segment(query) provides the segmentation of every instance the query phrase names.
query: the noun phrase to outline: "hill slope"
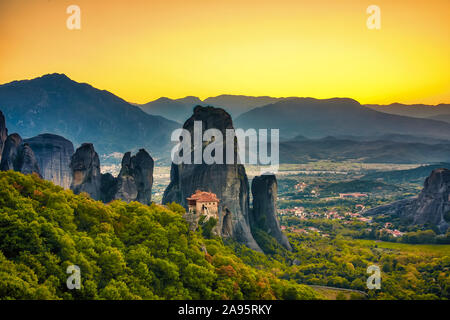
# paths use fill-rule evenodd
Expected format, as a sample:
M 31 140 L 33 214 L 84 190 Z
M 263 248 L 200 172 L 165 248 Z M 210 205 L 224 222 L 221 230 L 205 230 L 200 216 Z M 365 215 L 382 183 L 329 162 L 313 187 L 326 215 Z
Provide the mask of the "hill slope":
M 280 128 L 280 137 L 294 137 L 300 135 L 312 138 L 316 137 L 348 135 L 369 136 L 384 134 L 402 134 L 417 135 L 436 138 L 449 139 L 450 135 L 450 124 L 444 122 L 393 115 L 375 111 L 361 105 L 356 101 L 350 99 L 338 98 L 320 100 L 311 98 L 292 98 L 257 108 L 243 114 L 236 119 L 235 123 L 237 128 Z
M 210 97 L 204 100 L 204 104 L 222 108 L 226 111 L 234 118 L 238 116 L 243 113 L 255 108 L 267 105 L 285 99 L 283 98 L 276 98 L 267 96 L 253 97 L 255 96 L 233 95 L 221 95 L 214 97 Z
M 199 98 L 195 97 L 187 97 L 175 100 L 163 97 L 140 106 L 139 106 L 143 111 L 151 115 L 158 115 L 177 122 L 182 123 L 189 117 L 192 112 L 193 108 L 198 105 L 203 105 L 203 102 Z
M 352 160 L 369 163 L 424 163 L 443 162 L 450 161 L 450 143 L 433 145 L 421 143 L 409 143 L 383 140 L 365 141 L 359 141 L 329 137 L 321 139 L 294 139 L 280 143 L 280 163 L 303 163 L 311 161 L 324 160 L 343 161 L 348 160 Z
M 433 170 L 440 168 L 445 168 L 450 169 L 450 163 L 439 163 L 437 164 L 427 165 L 412 169 L 376 172 L 370 173 L 364 176 L 363 179 L 371 180 L 380 180 L 384 181 L 388 183 L 402 183 L 406 182 L 413 183 L 418 183 L 422 184 L 425 179 L 430 175 Z
M 82 195 L 76 196 L 70 191 L 65 190 L 35 176 L 27 176 L 13 171 L 0 173 L 0 299 L 250 299 L 314 299 L 320 296 L 311 288 L 278 278 L 269 271 L 256 269 L 246 264 L 218 239 L 204 239 L 201 234 L 191 232 L 182 215 L 185 211 L 178 205 L 171 204 L 167 208 L 155 205 L 147 206 L 134 202 L 128 204 L 122 201 L 115 201 L 107 205 Z M 76 265 L 80 268 L 82 280 L 80 290 L 68 290 L 66 284 L 67 279 L 66 268 L 71 265 Z
M 24 137 L 30 137 L 44 133 L 51 133 L 63 136 L 78 145 L 84 142 L 93 142 L 101 154 L 116 152 L 123 152 L 144 147 L 153 154 L 165 150 L 170 142 L 170 135 L 173 129 L 178 128 L 178 124 L 161 117 L 148 115 L 141 110 L 109 92 L 104 90 L 99 90 L 87 84 L 75 82 L 62 74 L 51 74 L 30 80 L 16 81 L 0 86 L 0 108 L 5 115 L 8 128 L 10 132 L 18 132 Z
M 430 118 L 446 114 L 446 115 L 450 114 L 450 104 L 428 105 L 421 104 L 409 105 L 402 104 L 395 103 L 388 105 L 365 105 L 374 110 L 392 114 L 421 118 Z

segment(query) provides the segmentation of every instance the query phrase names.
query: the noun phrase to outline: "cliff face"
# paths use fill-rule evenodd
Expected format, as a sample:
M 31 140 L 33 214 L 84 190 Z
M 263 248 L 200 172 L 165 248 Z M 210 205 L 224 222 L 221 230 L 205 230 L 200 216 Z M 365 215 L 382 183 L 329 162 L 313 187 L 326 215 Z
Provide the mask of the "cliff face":
M 2 112 L 0 110 L 0 162 L 1 162 L 4 145 L 8 135 L 8 132 L 6 126 L 5 118 Z
M 117 185 L 118 183 L 117 178 L 115 178 L 112 174 L 108 173 L 104 173 L 106 174 L 101 174 L 101 186 L 100 190 L 101 196 L 101 200 L 105 203 L 107 203 L 115 199 L 115 197 L 117 190 Z
M 34 153 L 30 146 L 26 143 L 24 143 L 24 144 L 20 146 L 17 159 L 16 160 L 16 171 L 19 171 L 24 174 L 30 174 L 35 173 L 39 175 L 41 177 L 39 165 Z
M 171 171 L 171 181 L 164 194 L 163 199 L 163 204 L 175 201 L 187 208 L 187 203 L 186 198 L 194 194 L 196 190 L 208 191 L 215 193 L 220 200 L 219 209 L 219 226 L 222 237 L 231 237 L 255 250 L 262 251 L 252 236 L 249 225 L 249 190 L 248 181 L 244 166 L 239 164 L 213 164 L 209 165 L 203 162 L 200 164 L 172 164 Z M 202 125 L 203 131 L 213 128 L 220 130 L 225 138 L 225 130 L 233 128 L 232 120 L 229 114 L 222 109 L 210 107 L 203 107 L 197 106 L 194 110 L 194 114 L 184 123 L 183 128 L 189 131 L 193 140 L 194 121 L 201 121 Z M 226 156 L 226 151 L 224 146 L 223 155 Z M 209 143 L 203 143 L 203 148 L 208 144 Z
M 5 141 L 2 155 L 2 159 L 0 165 L 0 170 L 4 171 L 11 170 L 15 170 L 15 162 L 17 158 L 19 151 L 20 147 L 22 144 L 22 139 L 19 134 L 15 133 L 9 135 Z
M 30 174 L 35 173 L 41 176 L 39 166 L 37 160 L 33 151 L 27 143 L 23 143 L 22 137 L 15 133 L 8 136 L 5 142 L 2 157 L 0 164 L 0 170 L 4 171 L 11 170 L 17 171 L 26 174 Z
M 430 223 L 437 226 L 441 232 L 445 232 L 449 226 L 448 222 L 444 220 L 444 215 L 450 211 L 450 170 L 446 169 L 435 169 L 425 181 L 424 188 L 417 199 L 415 211 L 413 215 L 414 218 L 413 223 L 418 224 Z
M 412 224 L 424 224 L 428 223 L 437 227 L 441 233 L 445 233 L 449 226 L 449 222 L 444 219 L 446 213 L 450 212 L 450 170 L 442 168 L 433 170 L 430 176 L 425 180 L 424 187 L 418 197 L 397 201 L 387 205 L 377 207 L 367 211 L 366 214 L 370 215 L 385 214 L 397 216 Z
M 276 218 L 277 207 L 276 203 L 277 199 L 277 181 L 275 175 L 263 175 L 255 177 L 252 181 L 252 185 L 251 189 L 253 198 L 253 207 L 250 213 L 250 224 L 252 228 L 256 227 L 266 232 L 272 236 L 282 245 L 288 250 L 292 250 L 292 249 L 286 236 L 281 230 L 277 216 Z
M 94 149 L 93 144 L 89 143 L 85 143 L 80 147 L 78 148 L 72 157 L 70 166 L 72 175 L 72 182 L 70 187 L 76 195 L 82 192 L 88 193 L 94 200 L 101 200 L 101 183 L 100 164 L 98 155 Z
M 74 153 L 74 148 L 72 142 L 60 136 L 51 134 L 42 134 L 29 139 L 25 139 L 24 142 L 28 144 L 34 152 L 38 162 L 41 173 L 44 179 L 51 181 L 55 184 L 67 189 L 69 188 L 72 180 L 72 174 L 70 168 L 70 164 L 71 158 Z
M 153 182 L 153 176 L 154 162 L 151 156 L 144 149 L 140 149 L 138 153 L 132 157 L 130 152 L 126 152 L 122 160 L 122 167 L 117 180 L 117 191 L 114 198 L 117 199 L 121 199 L 128 202 L 133 201 L 137 201 L 146 204 L 151 204 L 151 194 Z

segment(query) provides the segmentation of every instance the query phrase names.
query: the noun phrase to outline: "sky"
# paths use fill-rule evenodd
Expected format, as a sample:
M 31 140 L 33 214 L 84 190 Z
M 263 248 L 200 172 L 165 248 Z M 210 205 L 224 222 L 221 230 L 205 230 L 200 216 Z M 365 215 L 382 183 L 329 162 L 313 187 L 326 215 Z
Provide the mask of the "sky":
M 429 104 L 450 103 L 450 0 L 444 0 L 360 0 L 279 0 L 275 1 L 257 0 L 106 0 L 0 0 L 0 83 L 32 78 L 53 72 L 64 73 L 75 81 L 88 83 L 100 89 L 108 90 L 130 102 L 145 103 L 162 96 L 176 98 L 192 95 L 204 98 L 221 94 L 267 95 L 277 97 L 293 96 L 322 98 L 349 97 L 364 103 L 424 103 Z M 81 30 L 69 30 L 65 24 L 69 16 L 65 11 L 69 5 L 78 5 L 81 11 Z M 369 5 L 377 5 L 380 9 L 381 29 L 368 29 L 366 22 L 370 15 L 365 11 Z

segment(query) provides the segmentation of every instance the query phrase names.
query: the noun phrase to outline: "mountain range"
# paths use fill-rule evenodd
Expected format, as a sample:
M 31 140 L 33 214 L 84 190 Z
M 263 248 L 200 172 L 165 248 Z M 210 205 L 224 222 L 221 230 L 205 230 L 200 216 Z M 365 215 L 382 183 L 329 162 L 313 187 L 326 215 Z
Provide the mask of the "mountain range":
M 428 105 L 421 104 L 407 105 L 398 103 L 394 103 L 389 105 L 376 105 L 374 104 L 366 106 L 374 110 L 379 111 L 386 113 L 406 116 L 420 118 L 424 118 L 443 121 L 450 123 L 450 104 Z
M 63 74 L 54 73 L 30 80 L 14 81 L 0 86 L 0 109 L 4 113 L 10 133 L 20 132 L 24 139 L 44 133 L 57 134 L 73 142 L 76 147 L 85 142 L 93 143 L 100 156 L 130 151 L 135 152 L 141 148 L 147 149 L 157 159 L 168 159 L 171 145 L 170 136 L 173 130 L 180 127 L 191 114 L 195 105 L 210 105 L 223 108 L 234 118 L 233 124 L 235 128 L 280 129 L 280 158 L 282 162 L 302 162 L 317 159 L 357 159 L 368 162 L 428 163 L 432 162 L 449 161 L 450 126 L 448 122 L 416 117 L 436 117 L 447 112 L 449 105 L 429 106 L 417 106 L 417 113 L 413 107 L 395 104 L 388 107 L 364 106 L 354 100 L 346 98 L 321 99 L 305 98 L 283 98 L 222 95 L 202 100 L 193 96 L 177 99 L 161 98 L 143 105 L 133 105 L 107 91 L 97 89 L 88 84 L 75 82 Z M 410 116 L 385 113 L 388 108 L 403 110 Z
M 184 98 L 178 99 L 171 99 L 164 97 L 162 97 L 154 101 L 152 101 L 143 105 L 138 105 L 142 110 L 148 114 L 161 116 L 172 120 L 177 122 L 182 123 L 192 114 L 192 111 L 195 106 L 204 104 L 198 97 L 189 96 Z
M 280 163 L 304 163 L 322 160 L 344 161 L 353 160 L 351 161 L 370 163 L 425 163 L 450 162 L 450 142 L 438 144 L 413 143 L 384 140 L 360 141 L 338 138 L 329 136 L 321 139 L 315 139 L 297 138 L 287 141 L 281 142 L 279 147 Z
M 75 82 L 63 74 L 54 73 L 30 80 L 15 81 L 7 84 L 0 85 L 0 107 L 6 118 L 6 122 L 10 133 L 19 132 L 24 137 L 30 137 L 44 133 L 48 133 L 60 135 L 70 140 L 76 145 L 80 145 L 85 142 L 93 142 L 100 154 L 108 154 L 114 152 L 123 152 L 145 148 L 155 154 L 161 153 L 166 151 L 171 132 L 179 126 L 176 122 L 157 116 L 148 115 L 139 108 L 129 103 L 107 91 L 97 89 L 88 84 Z
M 215 97 L 209 97 L 202 101 L 198 97 L 190 96 L 179 99 L 172 99 L 164 97 L 155 100 L 142 105 L 134 104 L 138 106 L 145 112 L 152 115 L 159 115 L 172 120 L 182 123 L 191 115 L 194 107 L 198 105 L 207 106 L 207 105 L 221 108 L 226 111 L 234 118 L 245 112 L 257 107 L 263 106 L 278 101 L 285 99 L 286 98 L 276 98 L 265 96 L 258 97 L 239 95 L 220 95 Z
M 311 138 L 320 138 L 328 136 L 350 135 L 361 136 L 375 136 L 383 134 L 419 135 L 425 137 L 449 140 L 450 134 L 450 124 L 442 121 L 409 117 L 379 112 L 363 106 L 354 100 L 346 98 L 320 99 L 308 98 L 290 98 L 250 110 L 237 118 L 235 122 L 237 128 L 249 128 L 262 129 L 269 128 L 280 129 L 280 138 L 291 138 L 301 135 Z

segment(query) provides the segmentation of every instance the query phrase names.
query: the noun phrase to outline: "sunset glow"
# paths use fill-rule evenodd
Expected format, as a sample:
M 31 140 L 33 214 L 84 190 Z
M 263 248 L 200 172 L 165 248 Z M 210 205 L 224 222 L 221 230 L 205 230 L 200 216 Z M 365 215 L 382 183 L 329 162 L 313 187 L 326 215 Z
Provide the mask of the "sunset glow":
M 364 103 L 450 103 L 450 0 L 389 1 L 383 0 L 370 1 L 326 0 L 310 1 L 290 0 L 229 0 L 225 1 L 207 0 L 124 1 L 118 0 L 101 1 L 81 0 L 62 1 L 42 0 L 12 1 L 0 1 L 0 83 L 36 77 L 53 72 L 64 73 L 74 80 L 107 90 L 131 102 L 145 103 L 162 96 L 174 98 L 193 95 L 204 98 L 221 94 L 233 94 L 283 96 L 308 96 L 317 98 L 350 97 Z M 81 30 L 69 30 L 66 26 L 66 7 L 76 3 L 81 9 Z M 366 8 L 373 3 L 381 8 L 381 30 L 369 30 L 366 26 L 367 15 Z

